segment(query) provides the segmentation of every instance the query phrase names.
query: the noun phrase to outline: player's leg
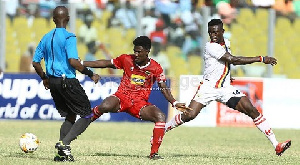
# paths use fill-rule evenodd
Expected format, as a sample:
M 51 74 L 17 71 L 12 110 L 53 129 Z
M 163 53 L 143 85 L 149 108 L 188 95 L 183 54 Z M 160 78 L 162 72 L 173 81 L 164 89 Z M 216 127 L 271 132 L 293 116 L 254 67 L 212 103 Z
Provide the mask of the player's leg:
M 149 105 L 144 107 L 140 110 L 140 118 L 143 120 L 147 121 L 151 121 L 155 123 L 154 129 L 153 130 L 152 143 L 150 155 L 150 159 L 158 159 L 162 158 L 158 155 L 158 151 L 163 139 L 165 131 L 165 127 L 166 119 L 165 115 L 160 109 L 153 105 Z
M 58 152 L 54 158 L 54 161 L 73 161 L 74 159 L 70 152 L 70 147 L 62 144 L 62 141 L 67 135 L 70 131 L 74 124 L 76 119 L 76 114 L 70 110 L 66 103 L 65 98 L 66 91 L 62 89 L 61 82 L 61 78 L 50 78 L 49 82 L 50 86 L 50 91 L 54 101 L 56 108 L 62 117 L 66 117 L 64 122 L 62 124 L 60 130 L 60 136 L 59 141 L 60 142 L 56 143 L 55 147 L 58 151 Z
M 279 157 L 291 144 L 291 141 L 289 140 L 285 142 L 281 143 L 277 143 L 279 142 L 277 141 L 275 135 L 272 130 L 269 124 L 264 116 L 260 113 L 258 111 L 252 104 L 249 99 L 245 96 L 244 96 L 240 98 L 231 98 L 227 103 L 227 105 L 232 105 L 228 107 L 233 108 L 247 115 L 252 118 L 254 123 L 259 130 L 263 133 L 265 134 L 265 135 L 269 140 L 272 144 L 276 151 L 276 153 Z
M 65 119 L 65 120 L 61 126 L 60 131 L 60 136 L 59 141 L 62 141 L 63 139 L 68 133 L 72 127 L 75 122 L 76 118 L 76 114 L 72 113 L 71 113 L 67 115 Z
M 117 113 L 120 108 L 120 99 L 116 96 L 112 95 L 114 96 L 110 96 L 106 98 L 102 101 L 100 105 L 96 106 L 92 109 L 94 116 L 93 114 L 92 121 L 93 121 L 99 118 L 103 113 L 107 113 L 109 112 L 113 113 Z
M 193 109 L 193 110 L 186 114 L 180 113 L 174 116 L 170 121 L 166 123 L 165 131 L 167 132 L 172 129 L 181 125 L 184 123 L 194 119 L 200 112 L 204 105 L 200 103 L 195 101 L 196 100 L 192 100 L 189 106 L 189 107 Z

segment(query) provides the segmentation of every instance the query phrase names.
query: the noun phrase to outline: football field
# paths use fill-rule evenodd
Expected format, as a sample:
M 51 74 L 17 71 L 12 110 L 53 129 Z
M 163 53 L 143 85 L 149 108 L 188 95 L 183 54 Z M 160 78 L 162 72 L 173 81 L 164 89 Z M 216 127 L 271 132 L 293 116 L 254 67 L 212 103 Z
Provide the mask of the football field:
M 160 148 L 159 154 L 165 158 L 161 160 L 149 160 L 148 157 L 150 150 L 150 138 L 154 124 L 146 122 L 138 123 L 130 123 L 124 122 L 116 123 L 106 122 L 108 123 L 98 122 L 91 124 L 89 128 L 76 140 L 71 143 L 72 153 L 76 161 L 71 164 L 101 164 L 105 165 L 112 164 L 122 165 L 126 164 L 139 165 L 149 164 L 170 165 L 194 164 L 203 165 L 207 164 L 214 165 L 231 165 L 235 164 L 272 165 L 300 164 L 300 130 L 290 129 L 274 129 L 276 136 L 279 141 L 292 140 L 292 146 L 280 157 L 276 156 L 274 149 L 271 144 L 263 134 L 256 128 L 224 127 L 220 128 L 190 127 L 183 126 L 175 129 L 167 133 Z M 52 160 L 56 151 L 54 146 L 58 139 L 59 135 L 59 129 L 62 121 L 30 121 L 0 120 L 0 164 L 19 164 L 41 164 L 45 165 L 52 164 L 58 164 Z M 41 143 L 38 149 L 34 153 L 26 154 L 21 151 L 18 144 L 20 136 L 26 132 L 30 132 L 36 135 L 40 139 Z

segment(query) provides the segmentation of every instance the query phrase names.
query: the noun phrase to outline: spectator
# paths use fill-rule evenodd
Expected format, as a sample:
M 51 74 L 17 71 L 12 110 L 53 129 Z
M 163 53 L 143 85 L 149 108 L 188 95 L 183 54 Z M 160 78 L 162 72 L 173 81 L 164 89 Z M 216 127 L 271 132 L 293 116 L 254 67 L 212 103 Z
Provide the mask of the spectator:
M 200 52 L 199 48 L 201 47 L 201 41 L 202 39 L 200 33 L 200 29 L 202 21 L 202 16 L 197 12 L 195 7 L 193 7 L 192 12 L 188 11 L 183 12 L 181 15 L 181 19 L 182 19 L 185 26 L 186 38 L 185 36 L 184 42 L 182 46 L 182 55 L 183 57 L 187 62 L 188 56 L 191 52 L 198 51 Z
M 155 31 L 155 25 L 158 19 L 158 18 L 155 17 L 154 8 L 150 9 L 146 9 L 145 14 L 145 18 L 144 16 L 141 20 L 141 25 L 144 31 L 144 33 L 146 36 L 150 36 L 151 32 Z
M 276 0 L 252 0 L 252 4 L 256 7 L 263 8 L 267 8 L 267 9 L 272 7 L 274 5 L 275 1 Z
M 100 49 L 105 57 L 106 60 L 108 60 L 112 59 L 112 57 L 106 48 L 104 44 L 99 42 L 100 41 L 92 41 L 87 44 L 88 51 L 85 56 L 85 61 L 95 61 L 96 59 L 96 54 L 99 49 Z M 108 73 L 111 75 L 115 74 L 115 73 L 114 69 L 110 68 L 108 68 Z M 93 68 L 88 68 L 94 72 L 96 70 Z
M 163 69 L 165 75 L 168 75 L 169 73 L 170 66 L 171 66 L 168 56 L 161 51 L 161 47 L 160 43 L 156 42 L 152 42 L 152 46 L 156 49 L 153 49 L 152 53 L 152 57 L 151 58 L 153 59 L 161 65 Z
M 125 5 L 124 7 L 117 9 L 115 17 L 119 20 L 125 29 L 135 28 L 137 23 L 136 14 L 134 9 L 132 8 L 129 0 L 126 0 Z
M 80 26 L 79 31 L 79 41 L 87 46 L 87 44 L 93 41 L 97 41 L 98 36 L 97 29 L 94 27 L 92 25 L 94 19 L 92 14 L 90 11 L 89 14 L 86 15 L 84 19 L 84 24 Z
M 164 31 L 165 24 L 164 23 L 160 18 L 156 23 L 155 26 L 156 26 L 156 30 L 152 32 L 151 31 L 150 38 L 152 42 L 155 42 L 160 43 L 161 46 L 165 47 L 167 42 L 167 36 L 165 32 Z M 153 49 L 157 49 L 154 44 Z
M 39 3 L 39 12 L 40 16 L 46 19 L 47 20 L 47 24 L 50 25 L 50 21 L 52 16 L 52 12 L 53 10 L 56 6 L 56 2 L 52 0 L 40 0 Z
M 25 12 L 27 19 L 27 25 L 30 29 L 32 27 L 34 20 L 37 14 L 38 4 L 38 0 L 24 0 L 21 2 L 21 6 L 22 5 L 24 6 L 26 11 L 25 10 L 26 14 Z
M 29 42 L 26 52 L 23 53 L 21 57 L 20 62 L 19 70 L 20 72 L 31 73 L 35 72 L 35 71 L 31 63 L 32 63 L 32 59 L 35 51 L 36 44 L 33 42 L 31 42 L 30 44 Z
M 219 16 L 220 15 L 222 22 L 229 26 L 230 26 L 233 21 L 235 21 L 237 13 L 237 11 L 235 7 L 237 3 L 234 3 L 238 1 L 234 0 L 231 0 L 231 3 L 230 4 L 223 1 L 219 2 L 216 6 L 218 11 Z
M 300 0 L 294 0 L 293 3 L 293 8 L 295 13 L 299 18 L 300 16 Z
M 273 7 L 276 11 L 276 16 L 278 17 L 283 16 L 281 17 L 285 17 L 291 20 L 292 21 L 294 20 L 296 16 L 294 12 L 293 5 L 293 0 L 276 0 L 274 5 L 273 6 Z
M 19 6 L 19 1 L 17 0 L 9 0 L 11 1 L 6 1 L 6 13 L 10 20 L 11 27 L 13 25 L 14 19 L 17 14 L 17 10 Z
M 168 44 L 173 44 L 178 47 L 182 47 L 183 43 L 185 39 L 185 34 L 184 25 L 182 21 L 178 16 L 176 19 L 175 17 L 172 21 L 170 28 L 168 28 Z
M 175 13 L 179 6 L 177 2 L 176 4 L 176 0 L 175 2 L 171 2 L 171 0 L 155 0 L 155 9 L 160 13 L 163 20 L 167 28 L 168 27 L 171 25 L 171 20 L 170 16 L 171 14 L 175 14 Z
M 192 31 L 188 33 L 187 34 L 187 35 L 183 44 L 182 49 L 182 56 L 184 59 L 184 60 L 188 61 L 188 55 L 193 52 L 200 52 L 201 42 L 201 38 L 197 33 L 196 31 Z
M 107 21 L 107 28 L 116 27 L 121 27 L 121 21 L 117 18 L 116 17 L 116 12 L 118 8 L 114 8 L 113 10 L 112 8 L 111 15 Z

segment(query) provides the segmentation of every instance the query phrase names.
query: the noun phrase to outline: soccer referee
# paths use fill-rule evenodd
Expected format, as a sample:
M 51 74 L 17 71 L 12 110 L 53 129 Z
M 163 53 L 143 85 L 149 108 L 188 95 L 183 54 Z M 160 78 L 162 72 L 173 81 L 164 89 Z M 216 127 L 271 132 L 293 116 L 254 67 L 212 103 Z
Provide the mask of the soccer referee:
M 58 151 L 53 161 L 75 161 L 71 153 L 70 143 L 75 139 L 83 132 L 84 132 L 91 122 L 92 113 L 90 103 L 86 94 L 76 77 L 76 70 L 88 76 L 96 83 L 99 81 L 100 76 L 83 66 L 78 60 L 78 55 L 76 43 L 76 37 L 73 33 L 69 33 L 65 28 L 69 21 L 69 16 L 68 9 L 63 6 L 57 6 L 53 12 L 53 20 L 57 27 L 44 35 L 36 49 L 32 63 L 37 73 L 41 78 L 46 89 L 50 89 L 51 94 L 55 103 L 56 108 L 62 117 L 65 117 L 65 121 L 61 124 L 59 142 L 54 146 Z M 43 70 L 40 63 L 43 58 L 45 62 L 46 74 Z M 76 117 L 78 114 L 81 118 L 76 121 Z

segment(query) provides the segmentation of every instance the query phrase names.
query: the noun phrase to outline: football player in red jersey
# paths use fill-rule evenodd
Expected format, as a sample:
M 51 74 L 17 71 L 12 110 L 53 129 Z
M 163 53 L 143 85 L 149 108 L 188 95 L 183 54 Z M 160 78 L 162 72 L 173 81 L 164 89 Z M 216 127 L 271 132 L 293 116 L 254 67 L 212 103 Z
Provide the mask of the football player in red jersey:
M 155 123 L 153 133 L 151 151 L 149 157 L 151 159 L 159 159 L 163 158 L 158 155 L 158 150 L 162 142 L 165 131 L 166 116 L 159 108 L 153 105 L 148 101 L 152 86 L 155 81 L 157 81 L 161 91 L 165 97 L 173 106 L 180 110 L 191 110 L 182 103 L 178 103 L 172 95 L 165 82 L 166 80 L 162 67 L 154 60 L 148 57 L 151 47 L 151 40 L 146 36 L 139 36 L 133 41 L 134 47 L 134 54 L 123 54 L 116 58 L 111 60 L 83 61 L 83 65 L 87 67 L 98 68 L 115 68 L 124 70 L 123 77 L 116 93 L 104 99 L 100 105 L 93 108 L 94 115 L 92 120 L 95 120 L 100 117 L 103 113 L 114 112 L 112 113 L 125 112 L 137 118 L 147 121 L 151 121 Z

